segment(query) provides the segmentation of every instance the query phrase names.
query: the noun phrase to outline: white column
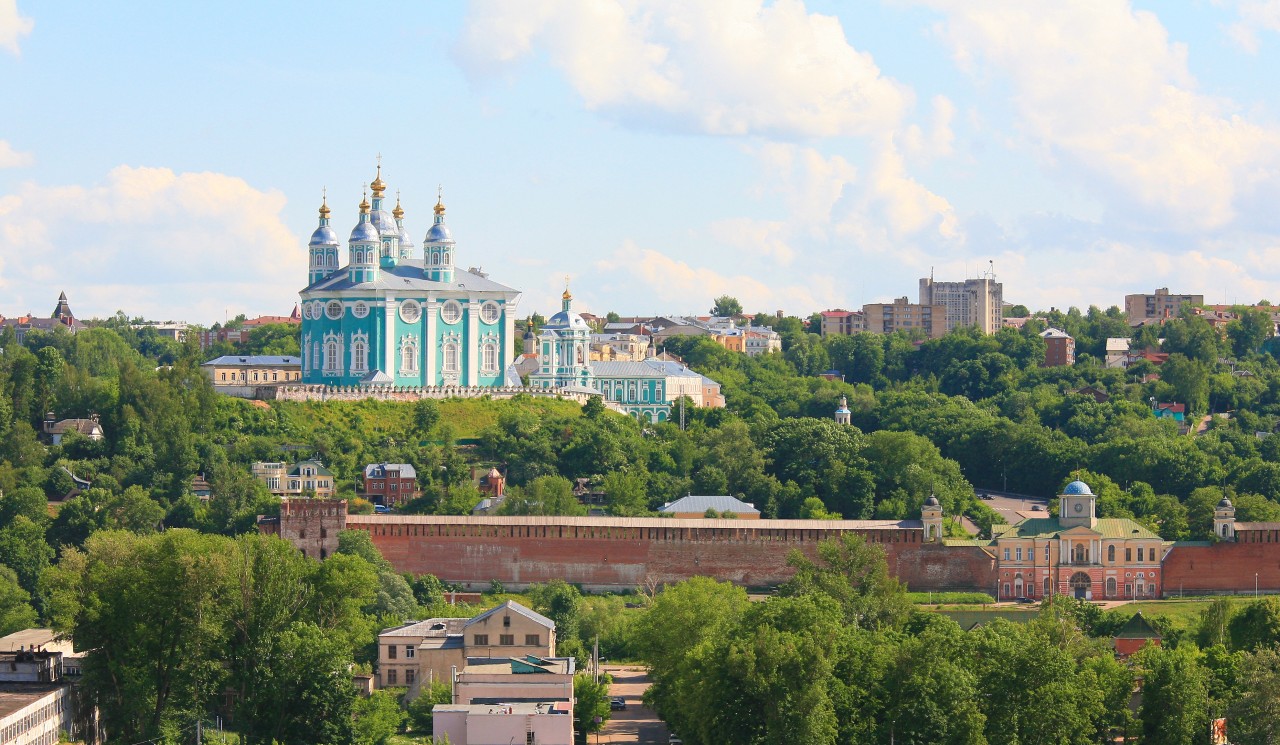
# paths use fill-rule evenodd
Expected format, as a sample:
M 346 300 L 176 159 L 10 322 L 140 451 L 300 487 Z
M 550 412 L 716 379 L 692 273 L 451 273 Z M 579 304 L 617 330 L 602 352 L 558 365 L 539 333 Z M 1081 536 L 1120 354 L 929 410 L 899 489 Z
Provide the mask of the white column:
M 397 343 L 395 336 L 395 321 L 398 310 L 398 305 L 393 294 L 387 294 L 384 299 L 385 327 L 385 338 L 383 371 L 394 379 L 396 375 L 395 368 L 396 356 L 398 352 Z
M 439 304 L 434 294 L 429 294 L 426 305 L 426 312 L 425 335 L 423 341 L 423 349 L 425 353 L 425 367 L 423 381 L 423 386 L 433 386 L 438 384 L 436 377 L 436 354 L 437 350 L 436 333 L 436 325 L 439 312 Z
M 514 324 L 517 302 L 505 302 L 503 306 L 501 326 L 503 330 L 503 342 L 500 346 L 499 359 L 499 369 L 505 374 L 506 367 L 515 362 L 515 354 L 513 350 L 516 341 Z
M 467 337 L 465 341 L 466 345 L 467 375 L 466 380 L 468 386 L 476 386 L 478 382 L 479 317 L 481 302 L 472 296 L 467 303 Z

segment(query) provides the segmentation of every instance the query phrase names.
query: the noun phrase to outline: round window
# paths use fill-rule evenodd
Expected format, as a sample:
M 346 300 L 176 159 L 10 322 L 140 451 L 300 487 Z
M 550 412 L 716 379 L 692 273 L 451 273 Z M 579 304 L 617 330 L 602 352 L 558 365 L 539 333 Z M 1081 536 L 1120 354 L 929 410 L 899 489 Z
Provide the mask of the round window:
M 317 300 L 312 303 L 311 314 L 313 319 L 319 320 L 323 313 L 323 303 Z
M 311 305 L 308 303 L 303 303 L 301 306 L 301 312 L 303 318 L 308 320 L 312 318 L 311 309 Z
M 497 322 L 501 313 L 500 307 L 496 302 L 490 301 L 483 304 L 480 311 L 481 320 L 487 324 L 492 324 Z
M 325 312 L 330 319 L 336 320 L 341 318 L 343 314 L 343 305 L 340 301 L 335 300 L 328 302 Z
M 399 314 L 402 320 L 407 323 L 414 323 L 418 321 L 421 315 L 421 306 L 415 301 L 411 300 L 407 300 L 400 305 Z
M 462 316 L 462 306 L 456 300 L 449 300 L 441 306 L 441 318 L 447 324 L 453 324 L 458 322 Z
M 355 317 L 359 318 L 363 318 L 367 316 L 369 312 L 368 305 L 362 301 L 359 301 L 353 307 L 352 312 Z

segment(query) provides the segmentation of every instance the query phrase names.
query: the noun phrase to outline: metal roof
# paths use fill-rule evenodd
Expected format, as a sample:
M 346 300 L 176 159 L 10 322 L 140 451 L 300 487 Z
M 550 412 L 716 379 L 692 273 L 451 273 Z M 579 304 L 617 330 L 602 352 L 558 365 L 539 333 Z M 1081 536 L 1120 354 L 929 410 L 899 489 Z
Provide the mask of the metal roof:
M 236 355 L 224 355 L 202 364 L 202 366 L 242 366 L 253 367 L 278 365 L 301 366 L 300 357 L 271 355 L 248 356 Z
M 1105 539 L 1127 539 L 1160 540 L 1159 536 L 1134 520 L 1126 518 L 1099 518 L 1091 529 Z M 1063 527 L 1057 518 L 1047 517 L 1026 519 L 1012 526 L 995 526 L 1001 529 L 996 537 L 1039 538 L 1052 538 L 1064 531 L 1073 529 Z
M 474 624 L 487 619 L 501 611 L 514 612 L 523 616 L 545 627 L 555 630 L 555 622 L 548 618 L 522 605 L 511 600 L 504 601 L 504 603 L 466 621 L 463 627 L 468 627 Z
M 378 635 L 382 637 L 409 637 L 436 638 L 462 634 L 467 618 L 433 618 L 422 621 L 408 623 L 401 626 L 385 629 Z
M 659 528 L 683 529 L 696 528 L 727 528 L 749 530 L 829 530 L 890 529 L 922 529 L 923 523 L 918 519 L 896 520 L 835 520 L 767 519 L 744 521 L 733 519 L 709 519 L 693 521 L 679 518 L 632 517 L 504 516 L 482 515 L 465 516 L 445 515 L 408 515 L 400 514 L 364 515 L 350 514 L 347 519 L 348 525 L 361 524 L 391 525 L 414 524 L 542 527 Z
M 744 502 L 734 497 L 725 495 L 710 495 L 702 496 L 690 495 L 661 506 L 659 511 L 665 513 L 703 513 L 710 509 L 720 512 L 732 512 L 738 514 L 761 514 L 752 504 Z
M 387 469 L 398 469 L 400 474 L 399 478 L 416 478 L 416 469 L 410 464 L 395 464 L 385 463 L 367 464 L 364 472 L 366 478 L 385 478 Z
M 471 272 L 458 269 L 454 269 L 454 280 L 450 282 L 433 281 L 425 278 L 423 260 L 419 259 L 399 260 L 395 267 L 380 267 L 378 279 L 371 282 L 351 283 L 349 271 L 345 268 L 337 271 L 305 288 L 302 292 L 360 289 L 369 289 L 437 291 L 488 291 L 518 294 L 517 290 Z

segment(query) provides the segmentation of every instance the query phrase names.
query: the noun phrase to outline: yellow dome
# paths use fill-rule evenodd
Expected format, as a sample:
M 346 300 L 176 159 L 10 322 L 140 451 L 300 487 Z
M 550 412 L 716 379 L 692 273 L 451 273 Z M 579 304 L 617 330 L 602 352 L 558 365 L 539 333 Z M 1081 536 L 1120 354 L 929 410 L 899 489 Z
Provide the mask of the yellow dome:
M 380 175 L 381 167 L 379 162 L 377 168 L 377 172 L 374 181 L 369 185 L 372 191 L 374 196 L 378 197 L 382 196 L 385 190 L 386 186 L 382 180 Z
M 368 214 L 370 210 L 371 206 L 367 198 L 367 194 L 362 195 L 362 200 L 359 207 L 361 214 Z
M 393 217 L 397 220 L 401 219 L 404 215 L 404 211 L 401 206 L 399 193 L 398 191 L 396 205 L 392 212 Z
M 327 194 L 322 197 L 322 204 L 319 210 L 319 214 L 321 218 L 328 218 L 330 215 L 330 210 L 327 206 Z
M 437 215 L 443 215 L 446 209 L 442 202 L 442 199 L 438 199 L 438 201 L 434 208 L 434 213 Z

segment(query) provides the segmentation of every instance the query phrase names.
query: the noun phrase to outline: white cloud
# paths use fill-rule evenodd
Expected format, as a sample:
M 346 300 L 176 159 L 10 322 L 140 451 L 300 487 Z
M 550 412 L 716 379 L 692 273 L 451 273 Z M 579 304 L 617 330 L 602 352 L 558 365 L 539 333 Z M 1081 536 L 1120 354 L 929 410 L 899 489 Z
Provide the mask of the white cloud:
M 693 266 L 652 249 L 642 248 L 628 241 L 611 256 L 597 262 L 594 268 L 606 278 L 621 278 L 626 284 L 643 286 L 651 306 L 677 309 L 671 312 L 705 312 L 704 305 L 709 308 L 712 299 L 725 294 L 738 298 L 748 312 L 769 312 L 781 308 L 796 313 L 807 313 L 809 309 L 833 302 L 837 294 L 830 278 L 821 278 L 801 284 L 784 284 L 778 281 L 766 282 L 744 274 L 730 275 L 707 266 Z
M 472 74 L 492 73 L 533 54 L 545 54 L 553 66 L 562 71 L 589 108 L 619 119 L 718 135 L 761 135 L 781 138 L 868 135 L 897 129 L 913 98 L 909 89 L 883 76 L 871 56 L 848 45 L 841 23 L 833 17 L 807 12 L 801 0 L 779 0 L 766 6 L 762 0 L 591 0 L 583 3 L 571 0 L 473 1 L 457 56 Z
M 4 140 L 0 140 L 0 169 L 10 168 L 25 167 L 34 164 L 35 160 L 34 156 L 29 153 L 15 151 L 10 144 L 10 143 Z
M 17 0 L 0 0 L 0 48 L 7 50 L 15 56 L 20 54 L 19 40 L 30 33 L 34 27 L 34 21 L 19 14 L 17 6 Z
M 227 307 L 233 312 L 287 314 L 305 280 L 306 255 L 303 241 L 289 231 L 281 216 L 286 200 L 279 192 L 257 190 L 239 178 L 217 173 L 175 173 L 168 169 L 121 166 L 112 170 L 101 184 L 90 186 L 49 186 L 26 182 L 11 194 L 0 196 L 0 292 L 7 299 L 0 311 L 8 315 L 42 309 L 65 288 L 78 315 L 107 315 L 120 308 L 128 314 L 208 323 L 220 318 Z
M 1260 43 L 1258 36 L 1258 31 L 1280 32 L 1280 0 L 1241 0 L 1235 3 L 1239 20 L 1227 26 L 1227 34 L 1246 51 L 1252 54 L 1257 53 Z
M 1009 80 L 1019 135 L 1045 166 L 1102 192 L 1100 196 L 1113 204 L 1113 217 L 1193 229 L 1217 229 L 1236 221 L 1241 201 L 1252 200 L 1258 191 L 1275 192 L 1280 164 L 1280 131 L 1248 122 L 1233 102 L 1203 94 L 1188 69 L 1186 46 L 1173 42 L 1154 13 L 1133 10 L 1125 0 L 1005 0 L 977 3 L 966 0 L 920 0 L 945 14 L 938 28 L 961 66 L 980 77 L 1001 76 Z

